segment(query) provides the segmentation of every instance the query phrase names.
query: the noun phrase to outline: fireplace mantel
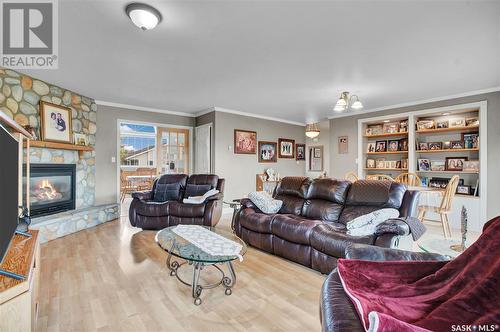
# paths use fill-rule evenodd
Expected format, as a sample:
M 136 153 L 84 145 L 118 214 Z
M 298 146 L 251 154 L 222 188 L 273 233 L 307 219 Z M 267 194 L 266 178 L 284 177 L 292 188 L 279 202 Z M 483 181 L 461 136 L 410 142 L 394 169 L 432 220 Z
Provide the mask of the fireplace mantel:
M 46 141 L 30 140 L 29 142 L 29 146 L 32 147 L 36 147 L 54 149 L 68 150 L 77 151 L 81 153 L 85 151 L 92 151 L 95 149 L 91 146 L 85 146 L 66 143 L 50 142 Z M 26 147 L 26 142 L 25 145 Z

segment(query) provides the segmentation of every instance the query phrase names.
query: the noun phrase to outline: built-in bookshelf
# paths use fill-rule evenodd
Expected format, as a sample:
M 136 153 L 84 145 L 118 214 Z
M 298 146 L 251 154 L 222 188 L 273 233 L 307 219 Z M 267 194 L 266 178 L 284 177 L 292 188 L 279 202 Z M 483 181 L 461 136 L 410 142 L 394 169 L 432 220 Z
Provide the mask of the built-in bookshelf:
M 370 174 L 385 174 L 394 177 L 404 172 L 416 173 L 423 181 L 424 186 L 439 187 L 445 187 L 450 178 L 455 174 L 460 176 L 460 183 L 457 192 L 457 212 L 459 216 L 458 203 L 469 204 L 469 220 L 475 216 L 485 222 L 486 217 L 486 193 L 487 181 L 486 177 L 487 157 L 486 134 L 486 102 L 472 103 L 410 112 L 363 119 L 358 120 L 358 177 L 363 178 Z M 474 202 L 471 206 L 468 202 Z

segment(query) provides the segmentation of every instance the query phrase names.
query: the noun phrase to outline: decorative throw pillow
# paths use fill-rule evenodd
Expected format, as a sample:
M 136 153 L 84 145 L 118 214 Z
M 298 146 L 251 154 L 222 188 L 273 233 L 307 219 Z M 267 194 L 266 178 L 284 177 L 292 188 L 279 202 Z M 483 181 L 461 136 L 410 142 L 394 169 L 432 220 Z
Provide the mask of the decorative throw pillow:
M 173 200 L 178 200 L 179 198 L 180 185 L 179 183 L 167 184 L 157 183 L 155 189 L 153 199 L 153 201 L 158 202 L 163 202 Z
M 272 214 L 277 213 L 280 209 L 284 201 L 274 199 L 266 192 L 260 191 L 262 192 L 252 192 L 248 194 L 248 198 L 264 213 L 268 214 Z
M 358 217 L 348 222 L 346 226 L 348 235 L 357 236 L 368 236 L 374 234 L 377 226 L 382 223 L 388 219 L 395 218 L 399 216 L 399 212 L 397 209 L 389 208 L 384 208 Z
M 211 185 L 209 184 L 198 185 L 196 184 L 187 184 L 185 192 L 184 197 L 187 198 L 194 196 L 201 196 L 211 189 Z

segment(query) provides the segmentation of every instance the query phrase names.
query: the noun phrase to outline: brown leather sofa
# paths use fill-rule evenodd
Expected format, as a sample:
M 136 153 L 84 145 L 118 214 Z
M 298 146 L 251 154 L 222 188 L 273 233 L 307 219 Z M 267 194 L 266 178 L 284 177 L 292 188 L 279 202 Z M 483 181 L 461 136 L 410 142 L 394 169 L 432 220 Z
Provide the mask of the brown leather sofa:
M 252 246 L 288 259 L 324 273 L 330 273 L 336 266 L 337 258 L 343 258 L 347 243 L 361 243 L 393 248 L 398 246 L 400 237 L 409 235 L 410 231 L 408 225 L 401 221 L 388 221 L 378 226 L 374 235 L 360 237 L 350 236 L 346 234 L 346 223 L 359 216 L 383 208 L 394 208 L 400 210 L 400 216 L 411 216 L 414 211 L 418 193 L 414 191 L 407 191 L 405 186 L 394 182 L 361 180 L 353 183 L 328 178 L 311 180 L 304 177 L 285 177 L 274 191 L 274 197 L 283 201 L 283 206 L 277 214 L 270 215 L 262 213 L 249 199 L 243 199 L 241 208 L 235 216 L 235 231 L 245 242 Z
M 328 276 L 323 285 L 321 293 L 320 308 L 320 313 L 322 326 L 322 330 L 326 332 L 365 332 L 356 310 L 352 302 L 344 290 L 336 269 Z M 428 253 L 421 253 L 392 249 L 360 244 L 351 244 L 346 247 L 345 255 L 347 259 L 353 259 L 379 261 L 441 261 L 448 260 L 448 257 L 436 254 Z
M 152 190 L 132 193 L 133 198 L 129 210 L 129 219 L 132 226 L 139 227 L 143 229 L 156 230 L 179 224 L 192 224 L 208 226 L 215 226 L 218 222 L 222 214 L 223 196 L 225 180 L 220 178 L 216 175 L 193 175 L 189 176 L 184 174 L 167 174 L 160 177 L 154 181 Z M 216 188 L 220 192 L 210 197 L 202 204 L 186 204 L 182 203 L 183 198 L 190 196 L 202 195 L 205 191 Z M 171 199 L 163 202 L 155 201 L 154 196 L 157 185 L 163 185 L 170 186 L 169 193 Z

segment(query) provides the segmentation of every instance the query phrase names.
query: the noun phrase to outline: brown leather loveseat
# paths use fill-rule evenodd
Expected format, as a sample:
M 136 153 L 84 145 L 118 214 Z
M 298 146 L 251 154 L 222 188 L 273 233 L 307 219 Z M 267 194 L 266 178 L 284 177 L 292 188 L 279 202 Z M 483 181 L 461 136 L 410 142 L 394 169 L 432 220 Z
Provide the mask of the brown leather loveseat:
M 390 181 L 363 180 L 352 182 L 327 178 L 310 180 L 304 177 L 284 177 L 273 194 L 275 198 L 284 201 L 278 214 L 264 214 L 248 199 L 243 199 L 241 208 L 235 216 L 235 232 L 249 245 L 288 259 L 324 273 L 330 273 L 336 266 L 337 258 L 345 258 L 345 249 L 348 243 L 360 243 L 392 248 L 397 247 L 401 236 L 410 235 L 409 225 L 401 221 L 386 221 L 378 226 L 375 234 L 368 236 L 351 236 L 346 234 L 346 223 L 359 216 L 383 208 L 394 208 L 399 210 L 401 217 L 412 215 L 415 208 L 417 192 L 407 190 L 404 185 Z
M 133 198 L 129 210 L 129 219 L 132 225 L 143 229 L 156 230 L 179 224 L 192 224 L 208 226 L 215 226 L 220 219 L 222 212 L 224 186 L 225 181 L 216 175 L 193 175 L 189 176 L 184 174 L 167 174 L 160 177 L 154 181 L 152 190 L 132 193 Z M 219 193 L 209 197 L 203 204 L 186 204 L 182 203 L 183 198 L 202 195 L 210 189 L 218 189 Z M 164 186 L 164 189 L 168 191 L 168 200 L 164 201 L 155 199 L 155 194 L 158 186 Z

